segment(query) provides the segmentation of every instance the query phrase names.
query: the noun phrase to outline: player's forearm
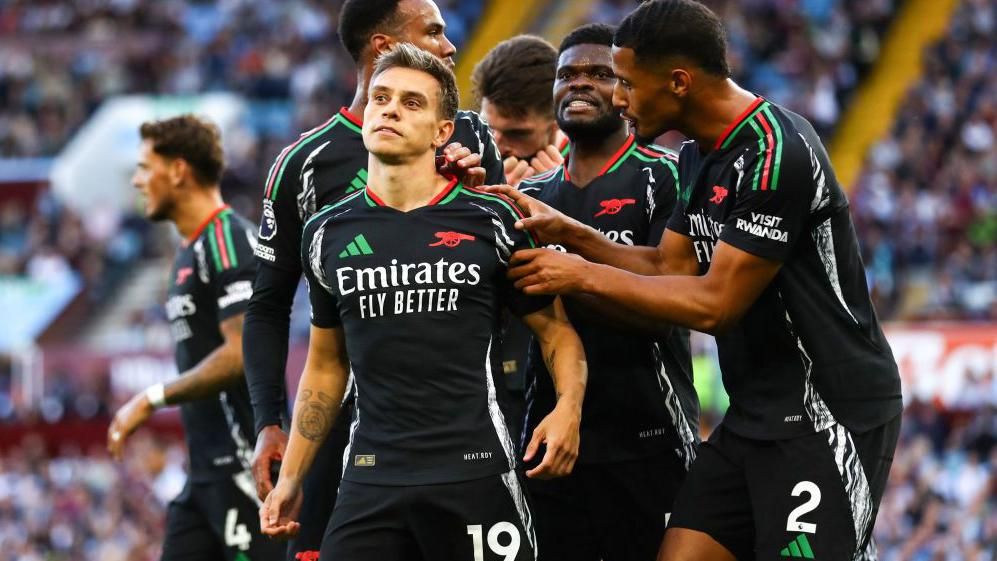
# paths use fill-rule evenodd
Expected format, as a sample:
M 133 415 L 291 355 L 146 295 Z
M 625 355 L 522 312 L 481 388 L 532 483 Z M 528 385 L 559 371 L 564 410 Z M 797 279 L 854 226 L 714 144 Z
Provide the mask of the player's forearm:
M 286 414 L 285 367 L 287 357 L 291 307 L 300 276 L 297 271 L 286 271 L 267 266 L 260 266 L 254 282 L 254 292 L 247 309 L 243 335 L 244 341 L 245 373 L 253 406 L 256 432 L 270 425 L 280 425 Z
M 230 341 L 215 349 L 195 366 L 164 386 L 165 403 L 169 405 L 179 404 L 212 396 L 229 387 L 243 376 L 243 364 L 241 348 L 241 341 Z
M 639 315 L 648 320 L 686 327 L 706 333 L 715 334 L 728 328 L 736 319 L 730 313 L 734 308 L 733 303 L 726 301 L 723 290 L 711 284 L 711 279 L 704 276 L 643 276 L 609 266 L 590 263 L 587 278 L 582 289 L 583 293 L 593 295 L 601 300 L 623 308 L 625 312 Z
M 543 358 L 551 376 L 559 404 L 574 406 L 580 409 L 583 401 L 587 379 L 587 362 L 581 341 L 574 329 L 566 320 L 559 320 L 537 334 Z
M 322 445 L 338 414 L 346 390 L 348 373 L 348 365 L 327 361 L 317 364 L 309 358 L 302 375 L 297 394 L 288 444 L 279 475 L 281 479 L 289 479 L 293 482 L 300 482 L 308 471 L 318 450 Z
M 590 261 L 605 264 L 641 275 L 656 275 L 665 274 L 665 266 L 659 249 L 654 247 L 638 246 L 629 246 L 611 241 L 598 231 L 591 227 L 578 222 L 570 230 L 570 234 L 565 240 L 565 246 L 570 252 L 578 254 Z

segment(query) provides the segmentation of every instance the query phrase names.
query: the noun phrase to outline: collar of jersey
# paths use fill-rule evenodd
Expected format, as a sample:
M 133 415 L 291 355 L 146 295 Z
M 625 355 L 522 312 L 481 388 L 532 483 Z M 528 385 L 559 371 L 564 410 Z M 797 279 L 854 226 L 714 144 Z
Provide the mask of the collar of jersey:
M 717 139 L 713 147 L 714 150 L 719 150 L 730 145 L 731 143 L 743 129 L 745 124 L 753 118 L 758 111 L 763 110 L 770 104 L 766 99 L 761 96 L 757 96 L 753 102 L 735 119 L 727 126 L 723 132 Z
M 349 111 L 348 107 L 344 106 L 340 108 L 339 112 L 342 116 L 355 125 L 362 128 L 363 123 L 362 118 L 356 116 Z
M 618 164 L 622 162 L 625 157 L 636 144 L 635 139 L 635 135 L 630 134 L 620 148 L 608 160 L 595 177 L 599 177 L 611 171 L 615 171 Z M 569 155 L 565 155 L 563 163 L 564 176 L 564 180 L 570 182 L 571 180 L 568 170 Z
M 220 214 L 230 207 L 226 204 L 223 205 L 214 210 L 183 243 L 185 247 L 193 243 L 201 234 L 206 227 Z
M 425 205 L 411 210 L 432 206 L 439 204 L 444 204 L 453 199 L 449 197 L 463 186 L 454 175 L 445 175 L 450 180 L 446 186 Z M 364 189 L 364 196 L 369 206 L 376 207 L 394 208 L 388 205 L 371 190 L 365 184 Z

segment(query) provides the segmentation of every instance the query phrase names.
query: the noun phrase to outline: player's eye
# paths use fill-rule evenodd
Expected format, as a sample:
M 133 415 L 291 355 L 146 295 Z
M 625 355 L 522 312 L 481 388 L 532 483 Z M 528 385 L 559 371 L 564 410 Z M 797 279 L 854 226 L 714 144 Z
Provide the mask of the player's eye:
M 406 101 L 405 105 L 411 109 L 417 109 L 421 106 L 419 102 L 414 99 L 410 99 Z
M 558 79 L 564 81 L 569 80 L 572 78 L 572 74 L 568 72 L 562 72 L 558 74 Z
M 615 77 L 611 72 L 603 70 L 604 71 L 598 71 L 596 74 L 596 78 L 603 80 L 613 79 Z

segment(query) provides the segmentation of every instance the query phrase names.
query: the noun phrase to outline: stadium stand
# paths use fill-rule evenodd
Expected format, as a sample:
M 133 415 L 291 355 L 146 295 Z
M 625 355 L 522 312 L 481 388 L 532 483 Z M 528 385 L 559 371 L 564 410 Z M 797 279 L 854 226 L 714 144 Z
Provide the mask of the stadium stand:
M 716 11 L 726 23 L 730 50 L 729 55 L 739 84 L 807 117 L 822 136 L 828 135 L 833 129 L 855 88 L 877 58 L 882 37 L 886 31 L 898 4 L 897 0 L 817 0 L 805 2 L 787 2 L 779 0 L 705 0 L 706 4 Z M 618 23 L 632 8 L 633 2 L 626 0 L 602 0 L 593 4 L 582 20 Z
M 867 163 L 852 195 L 853 213 L 864 247 L 864 257 L 877 308 L 882 316 L 912 319 L 997 319 L 995 273 L 997 266 L 997 174 L 994 164 L 997 153 L 994 136 L 997 124 L 995 17 L 996 3 L 992 1 L 964 2 L 953 18 L 948 35 L 927 51 L 922 79 L 908 93 L 891 131 L 868 154 Z
M 874 146 L 850 195 L 875 303 L 882 318 L 893 320 L 970 320 L 989 323 L 959 324 L 973 349 L 915 329 L 893 347 L 899 362 L 922 360 L 920 373 L 905 391 L 916 395 L 905 413 L 903 433 L 876 532 L 883 561 L 995 561 L 997 463 L 993 343 L 997 313 L 997 39 L 997 0 L 962 0 L 943 39 L 927 51 L 922 75 L 907 96 L 888 135 Z M 157 558 L 165 503 L 183 483 L 183 452 L 168 415 L 156 429 L 134 438 L 124 465 L 111 463 L 100 445 L 73 443 L 70 424 L 105 423 L 107 414 L 132 388 L 120 380 L 136 376 L 128 352 L 163 369 L 171 342 L 161 305 L 162 259 L 172 253 L 174 239 L 131 212 L 80 215 L 43 187 L 34 198 L 8 196 L 0 183 L 0 280 L 63 277 L 79 280 L 88 314 L 46 345 L 44 367 L 34 352 L 0 357 L 0 561 L 141 560 Z M 236 92 L 250 102 L 248 134 L 234 140 L 222 189 L 239 211 L 257 217 L 260 186 L 273 156 L 299 131 L 311 127 L 345 102 L 354 87 L 351 64 L 334 36 L 339 2 L 223 0 L 0 0 L 0 180 L 17 160 L 56 157 L 104 100 L 130 93 L 181 95 L 212 91 Z M 727 22 L 733 63 L 742 84 L 810 118 L 828 139 L 863 79 L 870 74 L 902 0 L 706 0 Z M 543 0 L 529 11 L 540 20 L 514 32 L 553 29 L 557 14 L 575 11 L 580 21 L 616 22 L 635 5 L 633 0 Z M 471 43 L 489 1 L 439 1 L 457 47 Z M 145 295 L 113 322 L 108 355 L 81 344 L 95 332 L 95 314 L 135 292 Z M 306 299 L 299 294 L 292 332 L 292 363 L 297 364 L 308 330 Z M 704 426 L 717 421 L 725 403 L 715 376 L 706 376 Z M 697 377 L 714 362 L 703 337 L 697 340 Z M 961 381 L 957 387 L 938 385 L 956 370 Z M 25 379 L 45 372 L 40 386 L 23 388 Z M 937 349 L 941 359 L 921 360 L 926 348 Z

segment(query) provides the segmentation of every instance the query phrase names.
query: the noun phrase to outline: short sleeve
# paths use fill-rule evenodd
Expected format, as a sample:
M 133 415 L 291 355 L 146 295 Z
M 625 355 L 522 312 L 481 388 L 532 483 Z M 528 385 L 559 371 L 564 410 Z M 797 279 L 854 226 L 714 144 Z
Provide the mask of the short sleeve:
M 678 200 L 677 191 L 679 183 L 678 169 L 674 161 L 665 157 L 660 159 L 661 165 L 657 181 L 648 185 L 648 195 L 649 200 L 648 207 L 650 211 L 647 244 L 653 246 L 657 246 L 673 215 Z
M 769 147 L 744 163 L 745 172 L 737 191 L 735 204 L 724 225 L 720 240 L 733 246 L 757 256 L 777 261 L 786 261 L 809 223 L 810 205 L 815 189 L 810 157 L 805 147 L 798 144 L 785 146 L 785 152 Z
M 293 160 L 286 150 L 279 155 L 270 169 L 264 191 L 261 220 L 258 233 L 258 243 L 255 250 L 255 255 L 262 264 L 296 272 L 300 270 L 300 262 L 298 258 L 302 229 L 302 221 L 299 215 L 297 205 L 297 195 L 301 191 L 300 174 L 294 169 Z
M 322 328 L 338 327 L 342 323 L 340 315 L 339 302 L 333 293 L 333 289 L 328 280 L 324 270 L 324 258 L 323 243 L 324 223 L 309 224 L 303 233 L 301 249 L 301 262 L 308 291 L 311 311 L 310 316 L 312 325 Z
M 502 159 L 489 126 L 478 114 L 472 111 L 458 111 L 454 134 L 450 141 L 459 141 L 467 148 L 481 155 L 481 165 L 486 171 L 484 184 L 489 185 L 504 184 L 506 181 Z
M 481 141 L 481 165 L 486 169 L 485 185 L 496 185 L 506 183 L 503 162 L 496 143 L 495 142 L 489 126 L 483 122 L 479 122 L 479 127 L 478 134 Z
M 671 230 L 684 236 L 691 236 L 691 231 L 690 222 L 684 205 L 678 202 L 674 206 L 673 210 L 667 222 L 667 229 Z
M 541 296 L 527 295 L 515 287 L 513 283 L 508 281 L 503 274 L 503 280 L 506 284 L 504 291 L 506 305 L 513 314 L 521 317 L 545 308 L 553 302 L 554 297 L 545 295 Z M 506 231 L 513 242 L 512 250 L 510 254 L 520 250 L 531 249 L 541 247 L 535 238 L 528 231 L 515 229 L 515 222 L 523 215 L 521 209 L 512 201 L 503 197 L 502 204 L 508 208 L 509 213 L 503 213 L 503 216 L 507 216 L 506 225 Z
M 249 224 L 240 221 L 230 212 L 225 212 L 211 222 L 206 230 L 208 250 L 210 257 L 207 266 L 211 274 L 211 288 L 216 301 L 217 317 L 219 323 L 235 316 L 245 313 L 253 293 L 253 283 L 257 265 L 253 258 L 254 235 Z

